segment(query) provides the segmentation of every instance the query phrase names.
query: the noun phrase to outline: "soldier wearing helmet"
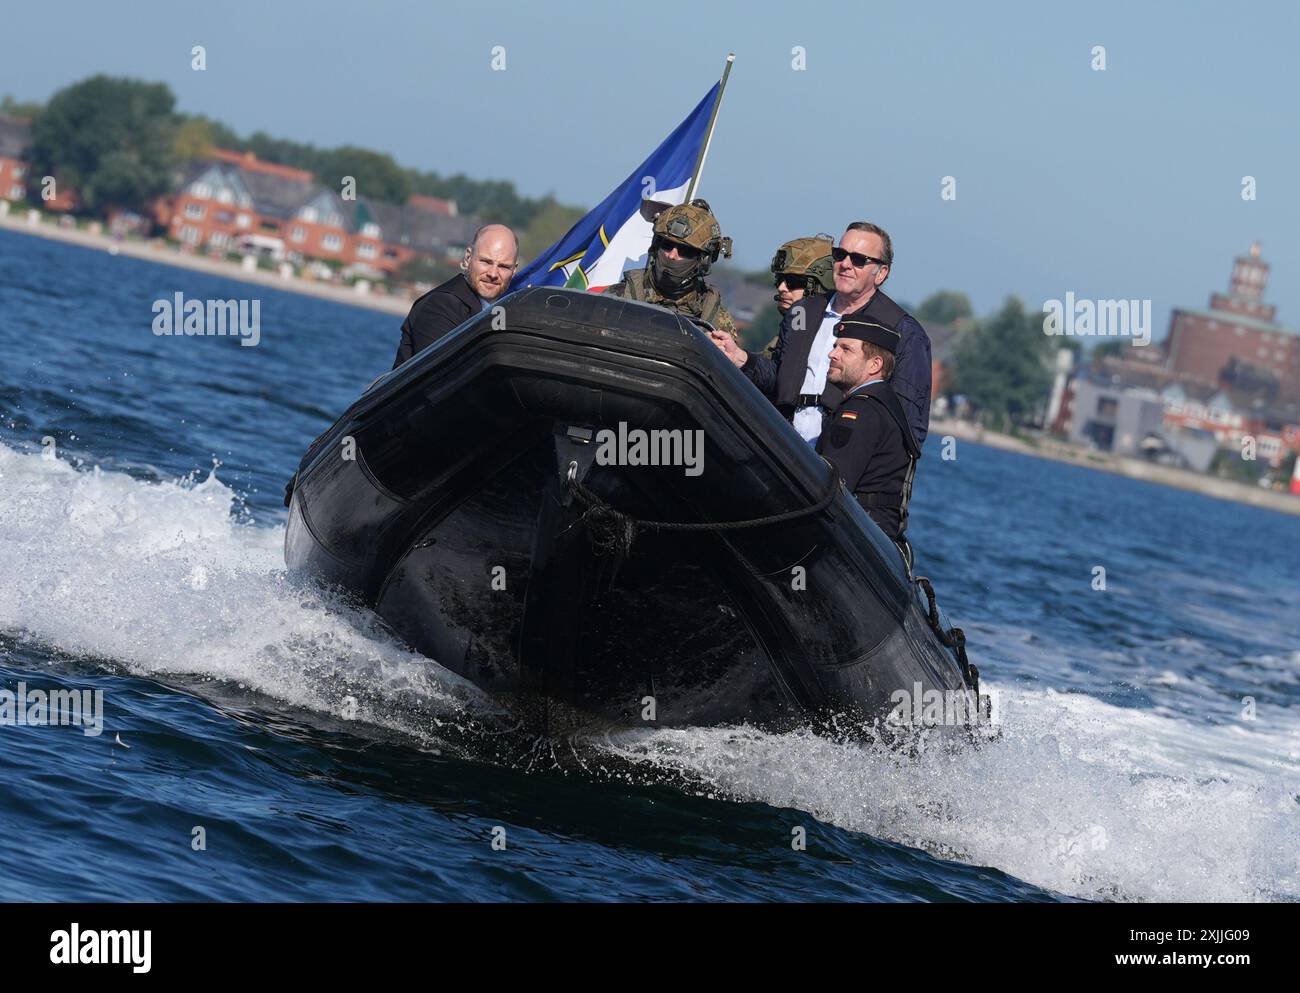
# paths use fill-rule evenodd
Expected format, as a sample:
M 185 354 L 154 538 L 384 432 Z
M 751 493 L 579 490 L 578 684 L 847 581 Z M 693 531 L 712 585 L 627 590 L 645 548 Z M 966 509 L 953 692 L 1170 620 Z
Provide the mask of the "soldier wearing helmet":
M 735 339 L 738 335 L 734 320 L 723 305 L 720 294 L 704 280 L 711 266 L 720 257 L 731 257 L 731 239 L 722 236 L 719 225 L 706 200 L 694 199 L 688 203 L 663 208 L 654 216 L 653 235 L 647 266 L 643 269 L 625 272 L 623 281 L 604 291 L 609 295 L 656 304 L 705 321 Z
M 776 292 L 773 299 L 783 317 L 794 304 L 808 296 L 829 296 L 835 290 L 832 253 L 834 242 L 830 235 L 820 234 L 814 237 L 798 238 L 783 244 L 774 256 L 770 267 L 774 277 Z

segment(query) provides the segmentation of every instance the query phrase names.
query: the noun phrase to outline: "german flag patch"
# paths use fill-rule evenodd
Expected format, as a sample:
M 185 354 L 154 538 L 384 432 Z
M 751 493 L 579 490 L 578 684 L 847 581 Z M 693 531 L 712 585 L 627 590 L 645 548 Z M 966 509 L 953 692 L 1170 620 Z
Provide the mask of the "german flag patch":
M 857 412 L 853 411 L 846 411 L 841 414 L 843 420 L 856 420 L 859 416 Z

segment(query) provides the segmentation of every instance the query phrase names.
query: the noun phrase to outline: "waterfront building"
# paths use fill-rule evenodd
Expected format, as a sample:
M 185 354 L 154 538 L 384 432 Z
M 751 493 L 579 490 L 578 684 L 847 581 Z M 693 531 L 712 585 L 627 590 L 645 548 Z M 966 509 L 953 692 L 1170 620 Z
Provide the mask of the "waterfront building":
M 1212 293 L 1208 309 L 1177 308 L 1173 312 L 1164 350 L 1168 372 L 1209 384 L 1217 384 L 1230 366 L 1240 374 L 1250 369 L 1276 380 L 1280 395 L 1300 399 L 1300 334 L 1276 322 L 1276 308 L 1263 299 L 1270 269 L 1255 243 L 1246 255 L 1235 259 L 1228 293 Z

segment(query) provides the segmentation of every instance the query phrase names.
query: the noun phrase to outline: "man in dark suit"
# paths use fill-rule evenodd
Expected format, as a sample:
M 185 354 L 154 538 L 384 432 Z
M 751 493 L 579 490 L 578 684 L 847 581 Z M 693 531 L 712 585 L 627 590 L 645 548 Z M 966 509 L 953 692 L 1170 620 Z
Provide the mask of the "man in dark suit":
M 402 327 L 402 335 L 393 368 L 396 368 L 472 316 L 490 307 L 491 303 L 505 292 L 517 268 L 518 240 L 511 229 L 501 224 L 489 224 L 478 230 L 461 263 L 461 273 L 420 297 L 414 302 Z
M 769 397 L 809 443 L 816 444 L 825 415 L 838 407 L 844 392 L 827 380 L 828 360 L 837 322 L 850 315 L 884 325 L 900 335 L 892 384 L 905 412 L 918 448 L 924 443 L 928 430 L 931 385 L 931 347 L 925 329 L 879 288 L 889 276 L 893 258 L 891 239 L 883 229 L 867 222 L 852 222 L 832 251 L 835 291 L 830 297 L 809 297 L 794 304 L 783 319 L 777 344 L 771 355 L 751 354 L 715 335 L 714 343 Z
M 900 337 L 897 331 L 858 316 L 837 323 L 835 344 L 829 356 L 828 381 L 842 392 L 843 399 L 828 420 L 817 444 L 817 451 L 836 467 L 849 490 L 888 536 L 900 543 L 904 537 L 914 470 L 920 453 L 903 408 L 889 382 Z

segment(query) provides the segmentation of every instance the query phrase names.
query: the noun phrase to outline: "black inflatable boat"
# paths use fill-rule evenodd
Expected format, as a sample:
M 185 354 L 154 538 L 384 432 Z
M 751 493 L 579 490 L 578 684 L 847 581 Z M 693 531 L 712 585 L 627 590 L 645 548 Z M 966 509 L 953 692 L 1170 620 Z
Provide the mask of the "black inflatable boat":
M 548 732 L 586 724 L 784 726 L 847 717 L 857 722 L 922 715 L 921 700 L 978 698 L 978 673 L 967 663 L 961 631 L 947 626 L 925 579 L 913 579 L 899 551 L 844 489 L 831 469 L 689 320 L 658 307 L 576 291 L 538 288 L 511 294 L 374 384 L 307 452 L 285 496 L 290 509 L 285 551 L 288 567 L 352 593 L 416 650 L 478 685 L 516 713 L 541 718 Z

